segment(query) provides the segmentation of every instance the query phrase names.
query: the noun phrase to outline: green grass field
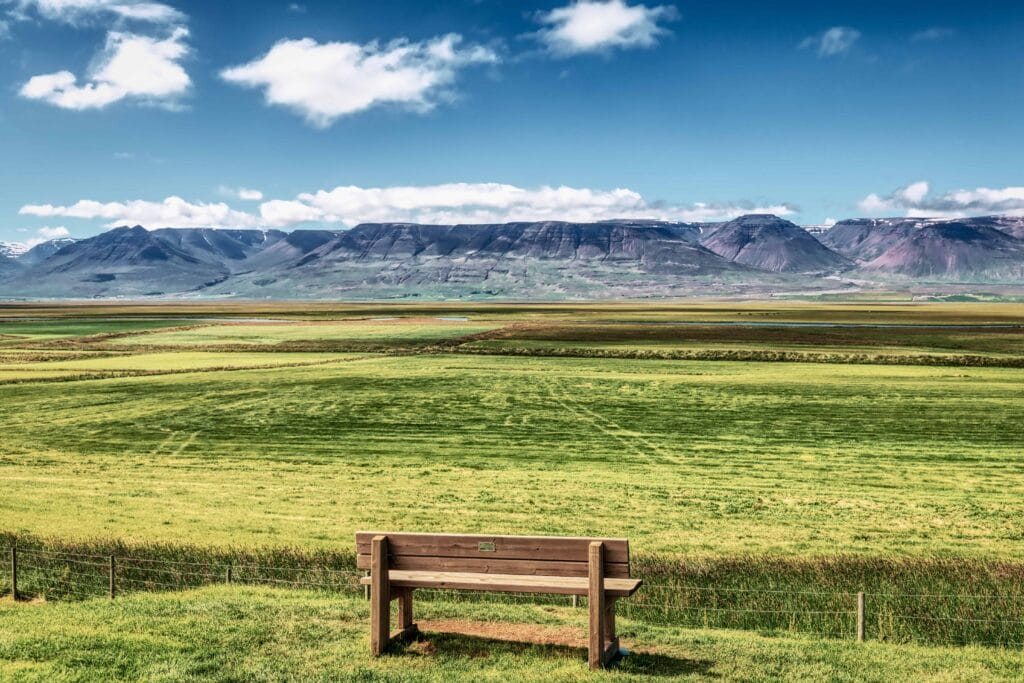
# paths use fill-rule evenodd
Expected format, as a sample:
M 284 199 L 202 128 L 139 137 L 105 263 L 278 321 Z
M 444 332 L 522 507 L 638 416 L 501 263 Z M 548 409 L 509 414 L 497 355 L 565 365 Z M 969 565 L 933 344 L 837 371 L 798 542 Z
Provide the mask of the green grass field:
M 702 582 L 736 588 L 1002 595 L 998 606 L 960 603 L 931 611 L 929 619 L 959 619 L 957 630 L 909 629 L 877 621 L 876 632 L 924 642 L 1009 642 L 1024 639 L 1024 306 L 1013 304 L 761 304 L 462 306 L 219 304 L 17 307 L 0 310 L 0 531 L 32 543 L 91 548 L 111 542 L 169 545 L 214 554 L 277 546 L 349 554 L 356 528 L 627 536 L 652 587 Z M 801 678 L 818 661 L 822 679 L 849 657 L 879 658 L 841 645 L 786 642 L 778 664 L 739 658 L 725 679 Z M 737 655 L 736 636 L 680 635 L 669 624 L 696 625 L 673 611 L 653 620 L 635 613 L 670 653 L 693 638 Z M 996 680 L 1007 672 L 973 651 L 933 651 L 936 661 L 972 667 Z M 405 668 L 410 680 L 444 678 L 466 662 Z M 559 665 L 533 652 L 528 668 L 570 678 L 582 673 Z M 17 619 L 35 619 L 42 640 L 49 611 L 86 608 L 48 606 L 17 611 Z M 979 625 L 997 609 L 1000 619 L 1022 621 L 1000 635 Z M 781 624 L 767 618 L 711 623 L 774 630 Z M 921 660 L 878 679 L 912 671 L 942 677 Z M 136 609 L 158 609 L 160 599 L 139 597 Z M 793 598 L 785 607 L 810 609 L 815 603 Z M 285 665 L 303 672 L 311 653 Z M 894 598 L 886 615 L 910 608 Z M 237 661 L 224 671 L 248 671 Z M 478 675 L 494 676 L 491 661 Z
M 1019 679 L 1024 673 L 1024 656 L 1019 652 L 981 648 L 940 648 L 872 643 L 862 645 L 794 636 L 766 636 L 734 631 L 680 629 L 624 620 L 619 627 L 633 653 L 612 671 L 596 675 L 585 670 L 585 617 L 581 610 L 528 605 L 506 606 L 430 603 L 417 613 L 429 639 L 373 661 L 366 655 L 368 602 L 310 592 L 234 587 L 73 603 L 40 605 L 0 603 L 0 679 L 23 681 L 282 681 L 583 681 L 587 680 L 848 681 L 994 681 Z M 502 623 L 531 625 L 513 629 Z M 539 644 L 522 642 L 525 634 Z

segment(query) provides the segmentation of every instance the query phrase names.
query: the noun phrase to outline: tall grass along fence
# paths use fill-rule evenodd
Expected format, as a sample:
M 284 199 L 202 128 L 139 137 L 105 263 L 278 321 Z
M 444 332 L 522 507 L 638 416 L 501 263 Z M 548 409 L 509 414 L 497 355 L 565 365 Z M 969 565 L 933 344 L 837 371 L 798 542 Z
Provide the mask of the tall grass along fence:
M 644 588 L 618 606 L 622 616 L 650 623 L 698 628 L 723 628 L 816 635 L 820 637 L 952 645 L 1024 646 L 1024 564 L 960 559 L 884 559 L 841 557 L 807 559 L 748 557 L 688 559 L 642 556 L 633 559 L 636 575 L 644 579 Z M 144 592 L 184 590 L 214 584 L 260 585 L 363 595 L 353 552 L 288 548 L 232 549 L 163 544 L 71 543 L 0 535 L 0 594 L 16 593 L 21 600 L 80 600 Z M 419 590 L 417 600 L 427 600 L 438 608 L 465 603 L 516 603 L 582 607 L 586 599 L 563 596 Z

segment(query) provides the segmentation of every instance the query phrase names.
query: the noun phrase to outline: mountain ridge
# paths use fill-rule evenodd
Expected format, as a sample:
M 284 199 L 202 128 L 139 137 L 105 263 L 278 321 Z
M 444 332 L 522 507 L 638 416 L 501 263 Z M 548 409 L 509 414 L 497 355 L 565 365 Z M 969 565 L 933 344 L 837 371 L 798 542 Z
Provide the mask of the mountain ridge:
M 490 224 L 425 225 L 412 223 L 365 223 L 346 230 L 318 229 L 243 229 L 118 227 L 90 238 L 38 246 L 16 259 L 0 257 L 0 296 L 58 298 L 173 296 L 299 297 L 539 297 L 544 298 L 662 296 L 852 287 L 856 281 L 1024 282 L 1023 218 L 1000 216 L 957 219 L 896 218 L 843 220 L 817 235 L 771 214 L 751 214 L 718 224 L 633 220 L 613 220 L 588 223 L 549 221 Z

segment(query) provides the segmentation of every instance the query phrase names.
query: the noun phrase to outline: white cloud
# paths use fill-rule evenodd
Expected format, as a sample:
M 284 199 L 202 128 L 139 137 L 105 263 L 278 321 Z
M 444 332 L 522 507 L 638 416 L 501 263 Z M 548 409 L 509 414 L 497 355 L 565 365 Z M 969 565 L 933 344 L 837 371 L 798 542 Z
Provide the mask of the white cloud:
M 32 77 L 20 90 L 20 95 L 29 99 L 42 100 L 62 108 L 76 110 L 102 108 L 124 99 L 130 99 L 146 103 L 172 107 L 189 89 L 192 82 L 180 62 L 190 51 L 184 41 L 189 31 L 183 27 L 176 27 L 167 38 L 161 40 L 146 36 L 114 31 L 108 33 L 106 47 L 84 83 L 79 84 L 76 76 L 67 70 Z
M 826 217 L 822 223 L 822 227 L 832 227 L 838 222 L 836 218 L 830 217 Z
M 635 191 L 621 188 L 608 191 L 581 188 L 544 186 L 533 190 L 500 183 L 451 183 L 431 186 L 402 186 L 371 188 L 348 186 L 302 194 L 293 199 L 274 199 L 261 203 L 258 215 L 233 209 L 225 203 L 190 203 L 179 197 L 170 197 L 160 202 L 139 200 L 104 203 L 92 200 L 82 200 L 69 206 L 25 205 L 19 211 L 24 215 L 102 220 L 109 226 L 139 224 L 148 228 L 169 227 L 287 227 L 305 223 L 352 226 L 364 222 L 414 222 L 432 224 L 477 223 L 546 220 L 586 222 L 618 218 L 700 222 L 730 219 L 748 213 L 771 213 L 784 216 L 796 212 L 790 204 L 757 205 L 751 202 L 675 204 L 648 201 Z
M 259 190 L 242 187 L 236 188 L 221 186 L 218 189 L 218 193 L 225 196 L 235 198 L 246 201 L 261 201 L 264 197 L 263 193 Z
M 78 24 L 92 18 L 107 16 L 112 18 L 152 23 L 176 23 L 185 20 L 185 15 L 173 7 L 161 2 L 142 0 L 0 0 L 0 4 L 13 5 L 16 13 L 22 16 L 33 10 L 46 19 L 72 24 Z
M 814 48 L 818 55 L 824 57 L 834 56 L 847 53 L 861 36 L 861 32 L 856 29 L 849 27 L 837 26 L 828 29 L 819 34 L 807 38 L 799 44 L 800 49 Z
M 955 33 L 954 29 L 938 27 L 933 27 L 914 33 L 911 37 L 912 42 L 937 41 L 952 37 Z
M 561 186 L 530 189 L 500 183 L 452 183 L 443 185 L 370 188 L 347 186 L 301 194 L 294 200 L 275 200 L 261 205 L 261 215 L 267 225 L 286 226 L 301 222 L 339 223 L 351 226 L 363 222 L 409 222 L 442 224 L 465 223 L 496 223 L 514 221 L 555 220 L 585 222 L 618 218 L 643 218 L 663 220 L 702 221 L 729 219 L 746 213 L 792 214 L 795 210 L 788 205 L 756 206 L 750 203 L 674 205 L 647 202 L 638 192 L 623 188 L 606 191 Z
M 38 205 L 25 205 L 19 210 L 19 214 L 43 217 L 64 217 L 84 219 L 102 219 L 108 227 L 139 224 L 149 228 L 172 227 L 228 227 L 235 228 L 259 226 L 260 219 L 255 215 L 235 210 L 224 203 L 191 203 L 179 197 L 171 196 L 160 202 L 137 200 L 103 203 L 92 200 L 81 200 L 70 206 Z
M 59 238 L 69 237 L 70 233 L 66 227 L 62 226 L 51 227 L 45 226 L 36 230 L 35 236 L 27 240 L 23 243 L 27 248 L 31 248 L 48 241 Z
M 869 214 L 898 213 L 902 212 L 909 216 L 957 217 L 992 214 L 1024 215 L 1024 186 L 1011 186 L 1000 188 L 978 188 L 971 190 L 963 189 L 931 197 L 929 183 L 919 180 L 884 197 L 872 192 L 858 203 L 859 209 Z
M 623 0 L 580 0 L 569 5 L 541 13 L 537 17 L 538 22 L 546 26 L 533 35 L 547 46 L 553 53 L 563 55 L 604 51 L 615 48 L 648 48 L 656 45 L 660 37 L 670 32 L 658 23 L 678 18 L 678 12 L 674 6 L 661 5 L 650 7 L 642 4 L 629 5 Z
M 260 214 L 266 226 L 286 227 L 302 223 L 324 221 L 323 211 L 299 201 L 283 200 L 271 200 L 260 205 Z
M 266 103 L 290 108 L 303 116 L 314 126 L 327 127 L 341 117 L 381 105 L 400 105 L 416 111 L 428 111 L 447 96 L 459 70 L 473 64 L 497 63 L 498 57 L 492 49 L 477 45 L 461 47 L 461 35 L 450 34 L 417 43 L 402 39 L 382 45 L 374 41 L 364 45 L 346 42 L 319 43 L 311 38 L 280 41 L 261 57 L 249 63 L 225 69 L 220 75 L 227 81 L 246 87 L 263 89 Z

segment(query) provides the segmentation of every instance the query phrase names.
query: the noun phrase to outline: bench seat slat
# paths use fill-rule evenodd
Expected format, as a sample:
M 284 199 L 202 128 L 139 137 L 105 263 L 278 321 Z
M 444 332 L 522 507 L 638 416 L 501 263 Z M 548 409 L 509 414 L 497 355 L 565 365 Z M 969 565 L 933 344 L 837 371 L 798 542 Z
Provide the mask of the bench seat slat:
M 490 574 L 455 572 L 389 570 L 389 580 L 392 586 L 400 588 L 427 588 L 469 590 L 516 593 L 535 593 L 587 596 L 589 581 L 587 577 L 542 576 L 512 574 Z M 604 585 L 608 596 L 615 597 L 629 597 L 643 584 L 641 579 L 607 578 Z M 370 584 L 370 577 L 362 577 L 359 583 Z

